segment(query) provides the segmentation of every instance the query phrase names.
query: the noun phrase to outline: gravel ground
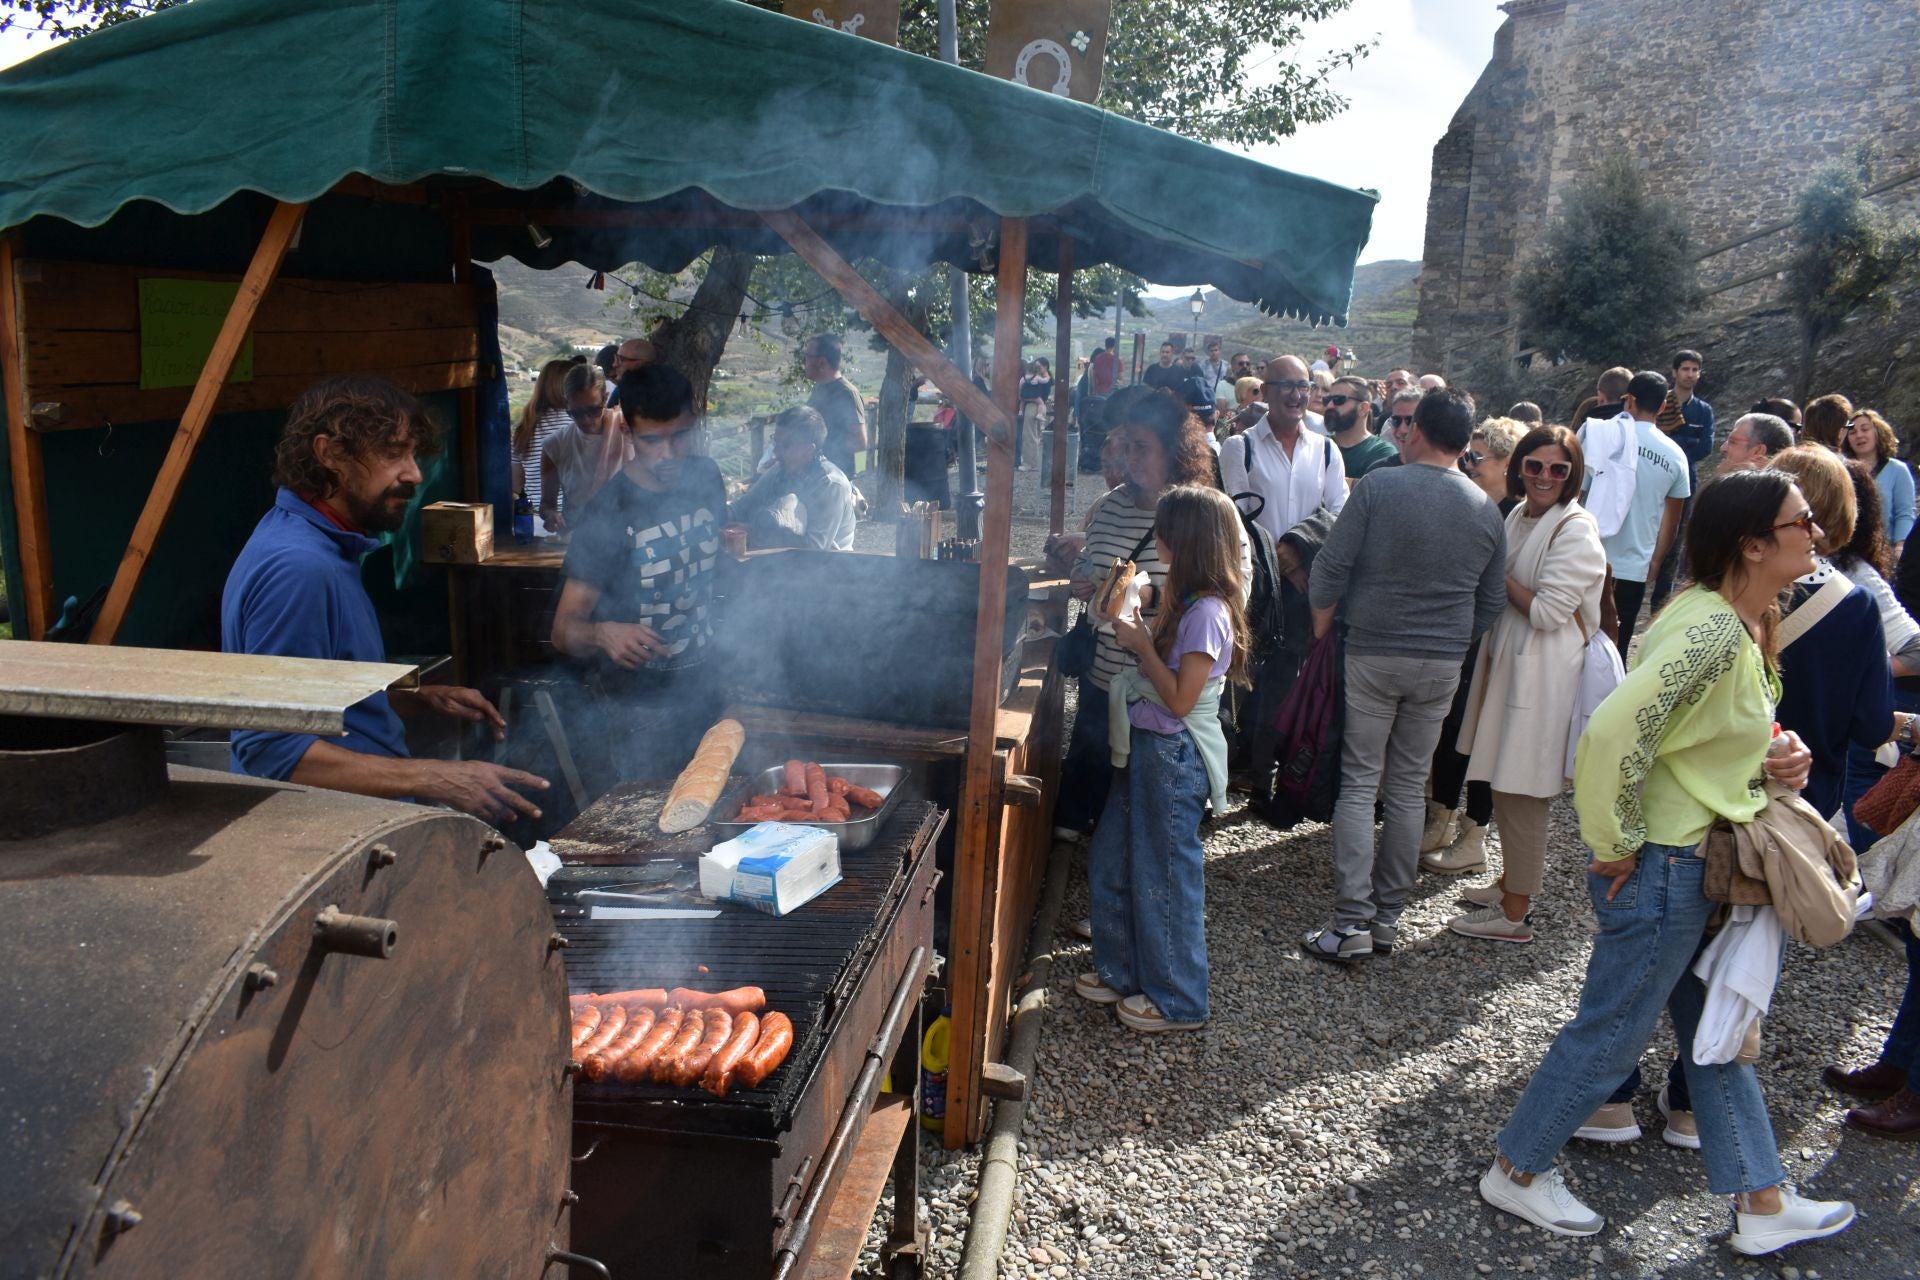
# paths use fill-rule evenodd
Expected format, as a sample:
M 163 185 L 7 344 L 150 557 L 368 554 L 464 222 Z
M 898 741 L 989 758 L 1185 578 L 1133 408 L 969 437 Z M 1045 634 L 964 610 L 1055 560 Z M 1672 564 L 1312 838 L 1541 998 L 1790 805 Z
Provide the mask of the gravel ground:
M 1209 825 L 1206 835 L 1213 1020 L 1201 1033 L 1141 1036 L 1070 992 L 1073 974 L 1091 965 L 1088 945 L 1063 930 L 1087 911 L 1084 874 L 1075 860 L 1021 1147 L 1020 1181 L 1001 1277 L 1659 1276 L 1858 1280 L 1920 1275 L 1920 1178 L 1911 1147 L 1857 1135 L 1839 1125 L 1846 1104 L 1817 1079 L 1825 1062 L 1867 1063 L 1875 1056 L 1902 991 L 1905 967 L 1893 951 L 1866 934 L 1822 953 L 1792 943 L 1759 1068 L 1790 1180 L 1812 1195 L 1853 1199 L 1861 1217 L 1847 1233 L 1758 1260 L 1731 1252 L 1728 1202 L 1706 1192 L 1699 1155 L 1663 1144 L 1653 1097 L 1674 1047 L 1664 1019 L 1642 1064 L 1651 1086 L 1635 1103 L 1648 1136 L 1624 1147 L 1572 1141 L 1560 1161 L 1575 1192 L 1610 1219 L 1597 1238 L 1565 1241 L 1484 1206 L 1474 1187 L 1492 1157 L 1493 1138 L 1556 1031 L 1576 1008 L 1592 928 L 1576 825 L 1565 801 L 1556 807 L 1547 888 L 1535 904 L 1536 942 L 1524 947 L 1475 942 L 1446 931 L 1463 878 L 1421 877 L 1401 925 L 1401 949 L 1348 970 L 1302 956 L 1297 939 L 1326 920 L 1332 899 L 1329 828 L 1309 824 L 1281 834 L 1244 809 Z M 957 1271 L 978 1176 L 978 1152 L 946 1153 L 929 1134 L 923 1180 L 932 1235 L 929 1275 Z M 1015 552 L 1044 538 L 1044 505 L 1039 522 L 1015 520 Z M 1098 488 L 1082 479 L 1076 509 Z

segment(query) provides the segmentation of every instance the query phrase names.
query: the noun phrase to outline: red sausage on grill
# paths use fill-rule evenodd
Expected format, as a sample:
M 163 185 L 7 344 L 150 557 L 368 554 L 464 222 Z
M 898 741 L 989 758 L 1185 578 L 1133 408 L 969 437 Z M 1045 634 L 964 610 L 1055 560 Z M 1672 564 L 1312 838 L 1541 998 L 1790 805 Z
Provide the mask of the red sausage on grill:
M 592 1036 L 604 1016 L 603 1011 L 598 1005 L 583 1005 L 574 1014 L 571 1026 L 570 1037 L 571 1047 L 576 1050 Z
M 757 986 L 744 986 L 721 992 L 711 993 L 685 988 L 675 988 L 670 994 L 670 1003 L 689 1009 L 723 1009 L 733 1016 L 745 1012 L 758 1012 L 766 1007 L 765 991 Z
M 599 1053 L 585 1057 L 583 1061 L 584 1074 L 589 1081 L 599 1082 L 609 1078 L 615 1065 L 633 1051 L 649 1033 L 656 1019 L 655 1011 L 643 1008 L 629 1017 L 625 1027 L 616 1039 Z
M 806 795 L 810 802 L 812 810 L 816 813 L 824 812 L 828 807 L 829 794 L 827 789 L 826 776 L 820 765 L 809 762 L 805 766 Z
M 698 1084 L 708 1065 L 730 1037 L 732 1020 L 731 1015 L 723 1009 L 712 1009 L 707 1011 L 701 1043 L 690 1053 L 680 1059 L 677 1065 L 674 1083 L 684 1086 Z
M 613 1005 L 606 1010 L 605 1016 L 597 1029 L 583 1044 L 574 1051 L 574 1061 L 583 1063 L 587 1057 L 601 1052 L 617 1038 L 628 1020 L 628 1015 L 624 1005 Z
M 885 802 L 885 797 L 879 793 L 867 788 L 858 786 L 849 786 L 845 793 L 846 799 L 867 809 L 878 810 Z
M 685 1017 L 684 1011 L 676 1007 L 669 1007 L 662 1012 L 649 1032 L 638 1045 L 614 1065 L 614 1076 L 621 1083 L 638 1084 L 646 1079 L 654 1063 L 677 1037 Z
M 743 1087 L 752 1088 L 763 1082 L 784 1060 L 792 1048 L 794 1036 L 792 1024 L 785 1014 L 770 1012 L 762 1019 L 759 1037 L 751 1049 L 740 1059 L 734 1076 Z
M 807 792 L 804 763 L 797 759 L 791 759 L 784 765 L 783 793 L 790 796 L 804 796 Z
M 724 1098 L 732 1082 L 733 1076 L 740 1060 L 756 1041 L 759 1035 L 759 1020 L 755 1014 L 743 1013 L 734 1019 L 732 1031 L 726 1043 L 708 1064 L 701 1085 L 717 1098 Z
M 676 1036 L 653 1062 L 649 1074 L 653 1081 L 662 1083 L 671 1082 L 677 1074 L 679 1062 L 688 1054 L 694 1051 L 701 1041 L 704 1030 L 704 1011 L 695 1008 L 687 1013 Z

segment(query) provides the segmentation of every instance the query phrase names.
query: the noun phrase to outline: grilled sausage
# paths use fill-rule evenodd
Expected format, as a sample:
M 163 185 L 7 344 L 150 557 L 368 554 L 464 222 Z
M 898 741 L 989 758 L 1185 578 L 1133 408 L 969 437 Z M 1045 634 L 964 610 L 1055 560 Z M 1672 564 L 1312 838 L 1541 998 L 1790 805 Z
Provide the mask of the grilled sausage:
M 609 1078 L 615 1065 L 633 1051 L 648 1034 L 656 1021 L 656 1013 L 650 1009 L 642 1009 L 629 1016 L 626 1026 L 615 1040 L 599 1053 L 587 1056 L 583 1060 L 583 1071 L 588 1081 L 599 1082 Z
M 698 1047 L 703 1037 L 705 1014 L 704 1010 L 694 1009 L 688 1011 L 675 1037 L 653 1062 L 649 1072 L 650 1080 L 663 1083 L 673 1081 L 677 1075 L 679 1062 Z
M 603 1020 L 595 1031 L 574 1053 L 574 1061 L 583 1063 L 587 1057 L 601 1052 L 617 1038 L 628 1020 L 627 1010 L 624 1005 L 615 1004 L 607 1008 Z
M 792 1048 L 794 1037 L 793 1027 L 786 1015 L 771 1011 L 762 1020 L 758 1039 L 749 1051 L 743 1055 L 736 1067 L 735 1078 L 744 1088 L 757 1087 L 782 1063 Z
M 677 1063 L 674 1083 L 684 1086 L 697 1084 L 701 1079 L 709 1063 L 730 1038 L 732 1021 L 731 1015 L 723 1009 L 712 1009 L 707 1011 L 701 1043 Z
M 734 1016 L 744 1012 L 759 1012 L 766 1007 L 765 990 L 756 986 L 744 986 L 716 993 L 709 993 L 681 987 L 669 992 L 669 1003 L 688 1009 L 722 1009 Z
M 661 1009 L 669 1003 L 668 993 L 665 989 L 649 988 L 571 997 L 570 1001 L 576 1012 L 585 1005 L 609 1006 L 615 1004 L 626 1005 L 630 1010 L 642 1007 Z
M 882 807 L 886 798 L 879 793 L 865 787 L 849 786 L 845 793 L 846 799 L 864 808 L 876 810 Z
M 806 796 L 807 790 L 804 763 L 797 759 L 791 759 L 784 764 L 782 793 L 791 796 Z
M 653 1065 L 669 1045 L 675 1041 L 685 1018 L 684 1011 L 676 1007 L 669 1007 L 662 1011 L 651 1029 L 638 1045 L 614 1065 L 614 1076 L 620 1083 L 637 1084 L 646 1080 Z
M 571 1047 L 576 1050 L 592 1036 L 604 1016 L 603 1010 L 598 1005 L 584 1004 L 576 1009 L 573 1016 L 570 1032 Z
M 756 1041 L 759 1034 L 759 1019 L 754 1013 L 744 1013 L 735 1018 L 729 1038 L 708 1064 L 701 1083 L 704 1088 L 718 1098 L 724 1098 L 731 1085 L 734 1073 L 740 1060 Z
M 806 795 L 814 812 L 818 813 L 824 811 L 828 806 L 829 795 L 824 770 L 816 763 L 809 762 L 805 765 Z

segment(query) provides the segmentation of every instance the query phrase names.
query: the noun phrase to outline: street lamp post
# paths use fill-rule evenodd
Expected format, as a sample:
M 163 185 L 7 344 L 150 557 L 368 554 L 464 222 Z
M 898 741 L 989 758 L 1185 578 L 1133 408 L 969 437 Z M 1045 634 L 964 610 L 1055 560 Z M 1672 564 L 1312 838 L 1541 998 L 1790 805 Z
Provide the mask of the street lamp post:
M 1193 319 L 1193 348 L 1197 354 L 1199 348 L 1199 327 L 1201 318 L 1205 309 L 1205 305 L 1202 290 L 1197 287 L 1189 301 L 1191 311 Z

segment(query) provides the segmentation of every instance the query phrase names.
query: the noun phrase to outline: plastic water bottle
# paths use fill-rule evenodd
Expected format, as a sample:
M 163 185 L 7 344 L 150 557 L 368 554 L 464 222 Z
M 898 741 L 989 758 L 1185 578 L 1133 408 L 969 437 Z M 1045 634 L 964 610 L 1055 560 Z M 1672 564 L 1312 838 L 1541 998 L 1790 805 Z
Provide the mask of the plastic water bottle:
M 523 545 L 528 544 L 534 539 L 534 520 L 532 504 L 524 491 L 515 496 L 512 509 L 512 535 L 515 543 Z

